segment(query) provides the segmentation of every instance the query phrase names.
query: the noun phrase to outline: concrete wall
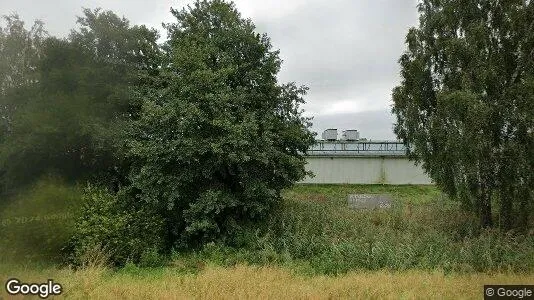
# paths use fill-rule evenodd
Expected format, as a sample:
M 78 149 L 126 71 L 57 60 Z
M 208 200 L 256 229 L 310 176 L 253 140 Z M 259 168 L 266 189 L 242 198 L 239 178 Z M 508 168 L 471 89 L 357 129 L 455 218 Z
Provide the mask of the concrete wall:
M 351 156 L 308 156 L 306 169 L 312 171 L 316 176 L 312 178 L 306 177 L 301 183 L 363 184 L 431 184 L 430 178 L 425 174 L 420 166 L 416 166 L 405 157 Z

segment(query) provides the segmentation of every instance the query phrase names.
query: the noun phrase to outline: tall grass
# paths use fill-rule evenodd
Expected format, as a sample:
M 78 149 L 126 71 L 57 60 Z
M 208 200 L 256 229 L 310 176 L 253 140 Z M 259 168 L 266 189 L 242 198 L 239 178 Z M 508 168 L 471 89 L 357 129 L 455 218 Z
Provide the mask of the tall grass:
M 169 258 L 159 256 L 157 252 L 147 251 L 140 262 L 142 266 L 153 267 L 167 263 L 176 271 L 187 273 L 200 271 L 208 264 L 231 266 L 242 264 L 286 266 L 301 273 L 313 275 L 337 275 L 357 270 L 432 270 L 439 269 L 445 272 L 534 272 L 534 234 L 512 234 L 491 230 L 480 231 L 474 217 L 460 208 L 459 204 L 446 198 L 434 186 L 330 185 L 299 185 L 284 192 L 284 201 L 279 209 L 262 224 L 243 228 L 237 235 L 223 241 L 209 244 L 196 251 L 176 253 Z M 79 188 L 65 185 L 54 179 L 45 179 L 31 189 L 12 200 L 0 213 L 0 250 L 2 254 L 0 261 L 13 262 L 17 258 L 31 263 L 60 261 L 62 257 L 61 249 L 72 234 L 75 213 L 79 210 L 81 192 Z M 366 210 L 354 210 L 347 207 L 347 195 L 359 193 L 389 194 L 395 200 L 391 209 Z M 105 265 L 105 256 L 95 250 L 96 255 L 89 257 L 88 262 L 99 261 L 98 265 Z
M 458 204 L 447 199 L 431 186 L 335 186 L 331 185 L 307 186 L 302 185 L 286 192 L 284 205 L 259 229 L 245 229 L 230 242 L 206 245 L 200 252 L 177 255 L 176 260 L 212 261 L 225 266 L 243 262 L 262 265 L 269 264 L 287 265 L 309 274 L 339 274 L 354 270 L 376 270 L 441 269 L 447 272 L 534 272 L 534 235 L 512 235 L 493 230 L 479 231 L 474 217 L 461 209 Z M 388 193 L 395 199 L 393 208 L 376 210 L 355 210 L 348 208 L 346 203 L 347 195 L 353 193 Z
M 75 271 L 68 269 L 57 269 L 51 268 L 40 270 L 20 268 L 13 273 L 8 274 L 0 269 L 0 281 L 4 282 L 8 278 L 14 275 L 25 282 L 44 282 L 49 278 L 53 278 L 55 282 L 62 284 L 65 298 L 84 299 L 267 299 L 443 299 L 483 299 L 483 284 L 524 284 L 534 281 L 534 275 L 504 274 L 446 274 L 441 271 L 428 272 L 417 270 L 399 272 L 381 271 L 373 271 L 351 272 L 337 277 L 325 276 L 306 277 L 297 275 L 284 268 L 270 266 L 260 267 L 241 265 L 225 268 L 209 265 L 197 274 L 184 274 L 176 272 L 174 268 L 142 269 L 132 267 L 116 272 L 103 268 L 91 268 Z M 0 288 L 0 298 L 4 296 L 9 299 L 4 290 Z
M 447 199 L 431 186 L 401 186 L 301 185 L 285 192 L 283 205 L 260 226 L 245 228 L 232 239 L 209 244 L 197 251 L 174 254 L 165 267 L 157 267 L 162 261 L 158 254 L 148 252 L 141 265 L 127 264 L 123 269 L 113 270 L 105 267 L 105 249 L 95 249 L 81 269 L 44 265 L 32 260 L 21 263 L 8 259 L 0 260 L 0 282 L 14 276 L 26 282 L 45 282 L 49 277 L 62 284 L 67 298 L 135 299 L 232 298 L 377 298 L 400 298 L 413 299 L 450 298 L 478 299 L 482 297 L 483 284 L 523 284 L 534 282 L 534 236 L 530 234 L 519 235 L 490 230 L 481 231 L 477 228 L 475 218 L 461 209 L 458 204 Z M 75 210 L 80 194 L 79 188 L 65 186 L 61 182 L 46 180 L 15 199 L 0 214 L 2 218 L 50 214 Z M 1 228 L 2 241 L 8 238 L 9 248 L 40 255 L 44 253 L 54 254 L 58 247 L 70 235 L 71 221 L 62 220 L 48 224 L 27 222 L 25 226 Z M 369 210 L 353 210 L 346 206 L 347 194 L 368 193 L 390 194 L 395 202 L 391 209 Z M 25 233 L 30 227 L 38 231 Z M 0 290 L 0 298 L 6 295 L 4 290 Z

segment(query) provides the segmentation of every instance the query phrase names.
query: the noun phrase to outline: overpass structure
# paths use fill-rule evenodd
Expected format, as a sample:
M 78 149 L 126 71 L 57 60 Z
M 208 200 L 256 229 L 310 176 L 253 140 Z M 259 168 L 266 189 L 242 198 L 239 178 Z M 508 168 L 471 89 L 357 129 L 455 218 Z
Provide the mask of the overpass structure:
M 405 147 L 401 141 L 369 141 L 360 139 L 356 140 L 321 140 L 309 149 L 306 155 L 307 162 L 306 169 L 313 172 L 315 176 L 305 178 L 302 183 L 349 184 L 391 184 L 395 185 L 410 184 L 432 184 L 431 180 L 421 167 L 408 160 Z
M 398 141 L 369 141 L 365 140 L 351 141 L 342 140 L 328 141 L 322 140 L 308 150 L 308 156 L 388 156 L 399 156 L 406 157 L 406 148 L 402 142 Z

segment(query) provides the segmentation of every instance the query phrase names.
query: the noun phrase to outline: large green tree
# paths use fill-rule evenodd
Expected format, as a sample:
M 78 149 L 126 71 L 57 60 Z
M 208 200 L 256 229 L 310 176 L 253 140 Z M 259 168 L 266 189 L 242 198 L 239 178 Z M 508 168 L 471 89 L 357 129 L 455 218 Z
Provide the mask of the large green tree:
M 36 69 L 39 59 L 42 55 L 42 46 L 43 42 L 48 36 L 41 21 L 36 21 L 30 29 L 26 29 L 24 23 L 17 14 L 3 16 L 4 26 L 0 26 L 0 94 L 3 95 L 12 88 L 37 82 L 38 78 Z
M 1 180 L 5 189 L 12 188 L 31 181 L 46 172 L 54 172 L 68 179 L 86 179 L 90 177 L 102 178 L 103 174 L 121 177 L 124 161 L 121 133 L 124 122 L 137 114 L 140 106 L 137 102 L 139 90 L 138 86 L 152 85 L 150 80 L 159 67 L 158 57 L 157 32 L 142 26 L 130 26 L 127 20 L 107 11 L 85 9 L 78 21 L 80 28 L 72 31 L 68 39 L 60 39 L 43 36 L 42 24 L 37 22 L 31 30 L 25 30 L 22 22 L 16 17 L 9 17 L 6 28 L 0 37 L 2 56 L 0 67 L 2 68 L 0 105 L 3 122 L 0 152 Z
M 255 26 L 250 20 L 242 18 L 233 3 L 219 0 L 196 2 L 185 10 L 171 10 L 177 21 L 167 25 L 169 38 L 165 45 L 166 59 L 162 67 L 161 88 L 149 93 L 144 99 L 139 120 L 133 124 L 129 141 L 129 151 L 133 164 L 128 191 L 139 202 L 158 207 L 166 219 L 171 243 L 175 246 L 184 243 L 189 245 L 226 236 L 248 221 L 262 219 L 281 201 L 280 191 L 305 176 L 305 160 L 302 155 L 314 141 L 313 135 L 309 130 L 309 120 L 303 117 L 300 109 L 306 89 L 292 83 L 280 85 L 276 80 L 281 64 L 278 52 L 273 50 L 268 37 L 255 32 Z
M 410 29 L 406 37 L 407 49 L 400 59 L 402 83 L 393 90 L 393 111 L 398 119 L 394 131 L 407 145 L 410 156 L 422 165 L 439 187 L 453 197 L 462 200 L 466 207 L 477 213 L 482 227 L 497 225 L 503 228 L 526 227 L 534 205 L 534 2 L 524 0 L 423 0 L 418 5 L 420 17 L 418 27 Z M 498 211 L 497 223 L 492 215 Z
M 8 139 L 13 133 L 13 124 L 15 116 L 35 94 L 35 88 L 39 81 L 40 75 L 37 69 L 42 55 L 44 42 L 48 36 L 43 27 L 42 22 L 36 21 L 30 29 L 26 29 L 24 22 L 15 14 L 2 17 L 4 26 L 0 26 L 0 196 L 6 189 L 6 168 L 2 161 L 2 153 L 6 149 L 5 145 Z

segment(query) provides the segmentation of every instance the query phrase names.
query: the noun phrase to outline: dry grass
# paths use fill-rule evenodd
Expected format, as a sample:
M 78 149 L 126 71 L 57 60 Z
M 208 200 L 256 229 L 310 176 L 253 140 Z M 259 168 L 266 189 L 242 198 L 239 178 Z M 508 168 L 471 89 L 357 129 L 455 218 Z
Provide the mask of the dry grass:
M 307 277 L 296 275 L 285 269 L 278 267 L 258 267 L 240 265 L 230 268 L 209 266 L 197 274 L 182 274 L 172 268 L 152 269 L 140 269 L 138 273 L 114 272 L 99 268 L 93 268 L 77 271 L 66 269 L 46 269 L 41 271 L 21 268 L 14 273 L 0 272 L 0 279 L 4 282 L 7 277 L 15 275 L 26 282 L 39 282 L 51 278 L 63 285 L 65 292 L 63 296 L 68 298 L 115 299 L 245 299 L 285 299 L 289 298 L 308 299 L 342 298 L 391 299 L 433 299 L 437 298 L 454 299 L 481 299 L 483 284 L 525 284 L 534 282 L 534 275 L 504 274 L 446 274 L 438 271 L 432 272 L 416 271 L 396 272 L 378 271 L 352 272 L 342 276 L 335 277 L 325 276 Z M 2 289 L 0 299 L 7 296 Z

